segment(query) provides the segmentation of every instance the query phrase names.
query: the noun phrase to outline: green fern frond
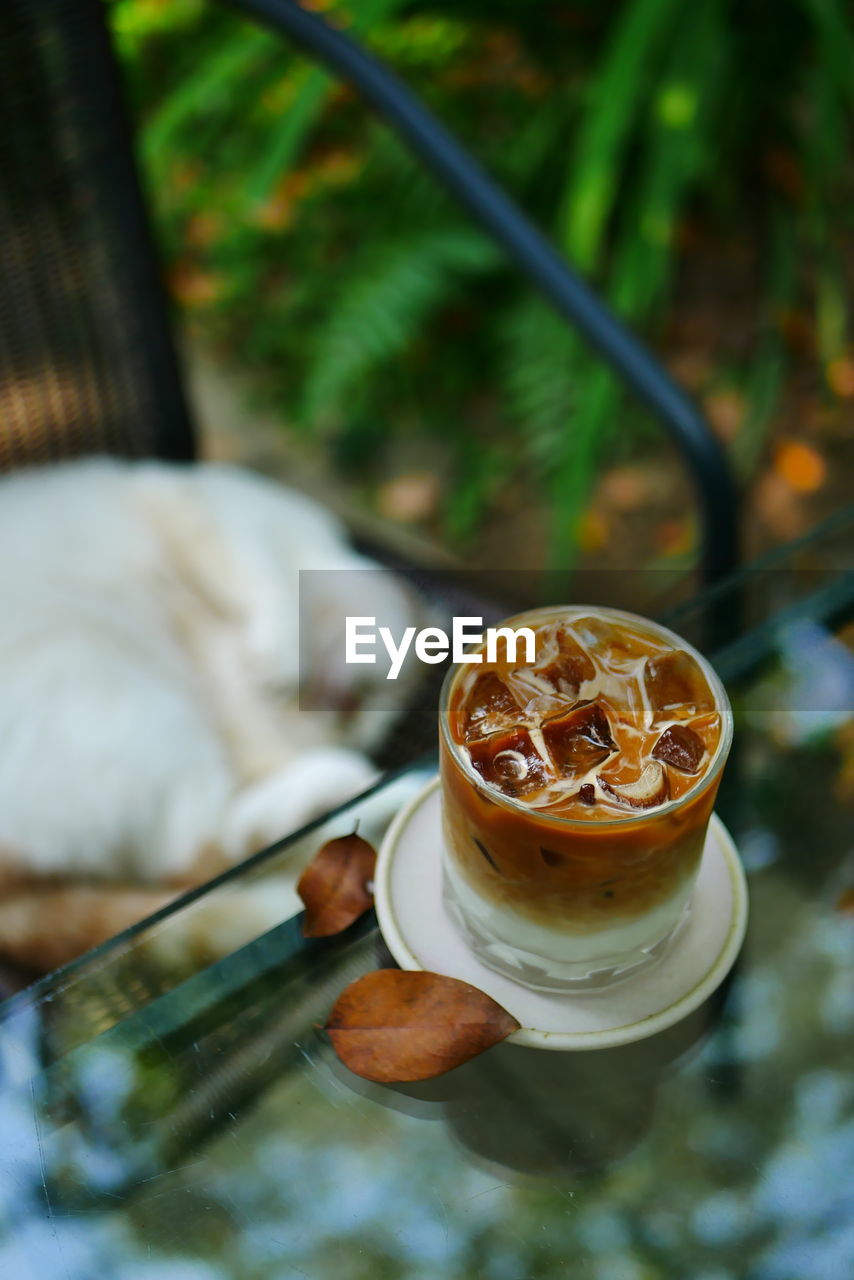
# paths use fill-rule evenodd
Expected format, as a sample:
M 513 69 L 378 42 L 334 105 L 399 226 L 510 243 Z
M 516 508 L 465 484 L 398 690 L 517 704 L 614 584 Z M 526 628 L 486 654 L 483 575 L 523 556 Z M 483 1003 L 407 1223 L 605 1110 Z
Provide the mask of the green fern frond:
M 537 471 L 548 475 L 561 453 L 577 403 L 579 342 L 569 325 L 542 300 L 533 295 L 523 299 L 508 315 L 501 336 L 502 382 L 508 416 L 518 431 L 529 459 Z
M 330 91 L 335 82 L 332 76 L 314 66 L 308 66 L 301 84 L 293 100 L 275 123 L 266 146 L 262 148 L 257 163 L 253 164 L 247 176 L 245 192 L 249 201 L 254 204 L 265 199 L 275 184 L 299 158 L 306 143 L 327 102 Z M 356 33 L 369 32 L 379 22 L 392 16 L 403 4 L 405 0 L 362 0 L 353 13 L 353 25 Z
M 823 74 L 833 82 L 835 88 L 850 109 L 854 106 L 854 76 L 851 71 L 854 66 L 854 17 L 849 6 L 845 5 L 844 0 L 802 0 L 803 7 L 814 25 L 821 55 L 820 64 Z
M 598 361 L 590 368 L 584 395 L 564 440 L 562 455 L 557 458 L 550 484 L 552 499 L 552 531 L 550 541 L 549 568 L 553 570 L 569 570 L 577 557 L 579 522 L 592 489 L 593 481 L 607 445 L 615 430 L 622 394 L 618 381 L 612 371 Z
M 614 251 L 609 290 L 611 300 L 621 314 L 633 320 L 642 320 L 663 300 L 675 263 L 673 241 L 678 221 L 699 178 L 710 159 L 709 135 L 713 134 L 717 107 L 723 94 L 721 68 L 728 40 L 717 0 L 698 0 L 679 15 L 657 90 L 648 106 L 643 125 L 643 159 L 631 199 L 627 199 Z
M 683 4 L 683 0 L 632 0 L 613 27 L 613 34 L 600 67 L 589 83 L 585 113 L 573 155 L 569 161 L 569 174 L 560 221 L 560 240 L 572 260 L 581 270 L 590 270 L 596 265 L 621 182 L 625 154 L 644 105 L 656 82 L 655 68 L 662 49 Z
M 148 123 L 143 136 L 143 154 L 146 164 L 155 171 L 171 159 L 179 147 L 178 136 L 209 115 L 218 101 L 224 96 L 230 99 L 238 98 L 237 86 L 248 81 L 263 63 L 277 48 L 275 40 L 268 32 L 247 26 L 238 29 L 233 38 L 201 59 L 197 67 L 167 99 Z
M 344 285 L 330 298 L 328 318 L 317 334 L 312 360 L 306 376 L 302 418 L 313 421 L 339 409 L 350 392 L 405 348 L 431 314 L 451 298 L 463 277 L 489 272 L 501 261 L 497 249 L 475 231 L 451 229 L 421 234 L 379 248 L 372 246 L 360 264 L 350 264 Z
M 333 82 L 330 76 L 316 67 L 309 67 L 295 97 L 276 124 L 266 146 L 248 172 L 245 187 L 245 195 L 252 206 L 266 199 L 275 184 L 297 161 L 308 138 L 326 103 Z
M 511 455 L 504 445 L 489 445 L 480 440 L 462 436 L 457 454 L 454 482 L 445 496 L 444 513 L 444 530 L 454 545 L 464 546 L 474 535 L 496 491 L 505 480 L 512 467 Z

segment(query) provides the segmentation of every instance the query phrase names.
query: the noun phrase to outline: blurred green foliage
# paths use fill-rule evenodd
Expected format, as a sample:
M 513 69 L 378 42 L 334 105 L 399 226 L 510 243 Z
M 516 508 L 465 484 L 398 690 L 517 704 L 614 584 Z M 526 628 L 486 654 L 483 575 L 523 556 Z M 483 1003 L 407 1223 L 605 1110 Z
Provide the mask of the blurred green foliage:
M 259 375 L 289 426 L 319 434 L 340 468 L 371 466 L 392 434 L 419 433 L 437 441 L 454 468 L 443 517 L 449 538 L 464 542 L 507 479 L 524 474 L 553 515 L 554 558 L 565 562 L 599 462 L 650 430 L 608 374 L 347 88 L 241 17 L 202 0 L 112 0 L 111 13 L 143 126 L 143 151 L 175 294 L 207 338 Z M 760 278 L 751 358 L 740 373 L 749 413 L 733 449 L 744 473 L 754 465 L 786 375 L 785 311 L 795 305 L 810 308 L 821 366 L 839 357 L 847 334 L 842 246 L 851 199 L 854 13 L 842 0 L 529 0 L 520 2 L 335 0 L 320 5 L 394 65 L 627 319 L 654 338 L 672 291 L 691 218 L 722 239 L 743 236 L 755 246 Z

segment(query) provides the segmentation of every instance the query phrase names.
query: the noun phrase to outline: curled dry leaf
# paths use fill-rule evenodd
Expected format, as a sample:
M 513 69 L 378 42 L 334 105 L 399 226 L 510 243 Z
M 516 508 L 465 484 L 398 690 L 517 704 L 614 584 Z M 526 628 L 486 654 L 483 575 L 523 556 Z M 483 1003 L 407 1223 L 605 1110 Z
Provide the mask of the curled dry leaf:
M 386 969 L 370 973 L 350 984 L 337 999 L 325 1028 L 340 1059 L 354 1074 L 379 1083 L 411 1082 L 432 1078 L 465 1063 L 520 1028 L 519 1022 L 492 998 L 466 982 L 429 972 Z
M 297 885 L 297 891 L 306 908 L 302 929 L 305 937 L 327 937 L 341 932 L 373 905 L 373 896 L 367 887 L 374 875 L 376 860 L 375 850 L 368 842 L 355 833 L 330 840 L 323 846 L 303 872 Z

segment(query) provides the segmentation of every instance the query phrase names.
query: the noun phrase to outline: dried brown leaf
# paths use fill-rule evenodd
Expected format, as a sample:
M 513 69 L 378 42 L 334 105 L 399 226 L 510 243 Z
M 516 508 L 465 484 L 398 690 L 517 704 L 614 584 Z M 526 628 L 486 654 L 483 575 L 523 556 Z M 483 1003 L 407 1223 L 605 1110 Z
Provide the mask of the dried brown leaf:
M 303 872 L 297 885 L 297 891 L 306 908 L 302 929 L 305 937 L 327 937 L 341 932 L 373 905 L 373 893 L 367 888 L 374 875 L 376 860 L 375 850 L 368 842 L 355 833 L 333 839 L 324 844 Z
M 386 969 L 372 972 L 350 984 L 337 999 L 325 1028 L 340 1059 L 354 1074 L 379 1083 L 409 1082 L 433 1078 L 465 1063 L 519 1029 L 519 1022 L 492 998 L 464 981 L 428 972 Z

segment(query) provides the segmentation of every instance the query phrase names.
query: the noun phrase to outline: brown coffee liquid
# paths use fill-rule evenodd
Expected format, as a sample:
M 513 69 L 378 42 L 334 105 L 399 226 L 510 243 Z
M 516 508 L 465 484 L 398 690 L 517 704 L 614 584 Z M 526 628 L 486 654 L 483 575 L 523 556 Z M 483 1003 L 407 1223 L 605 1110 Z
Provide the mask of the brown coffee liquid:
M 506 639 L 499 637 L 496 662 L 483 661 L 463 668 L 452 691 L 449 710 L 449 730 L 485 784 L 544 815 L 591 821 L 637 817 L 683 795 L 705 775 L 717 749 L 722 723 L 712 690 L 695 658 L 656 635 L 604 617 L 572 614 L 535 623 L 536 658 L 533 664 L 509 660 Z

